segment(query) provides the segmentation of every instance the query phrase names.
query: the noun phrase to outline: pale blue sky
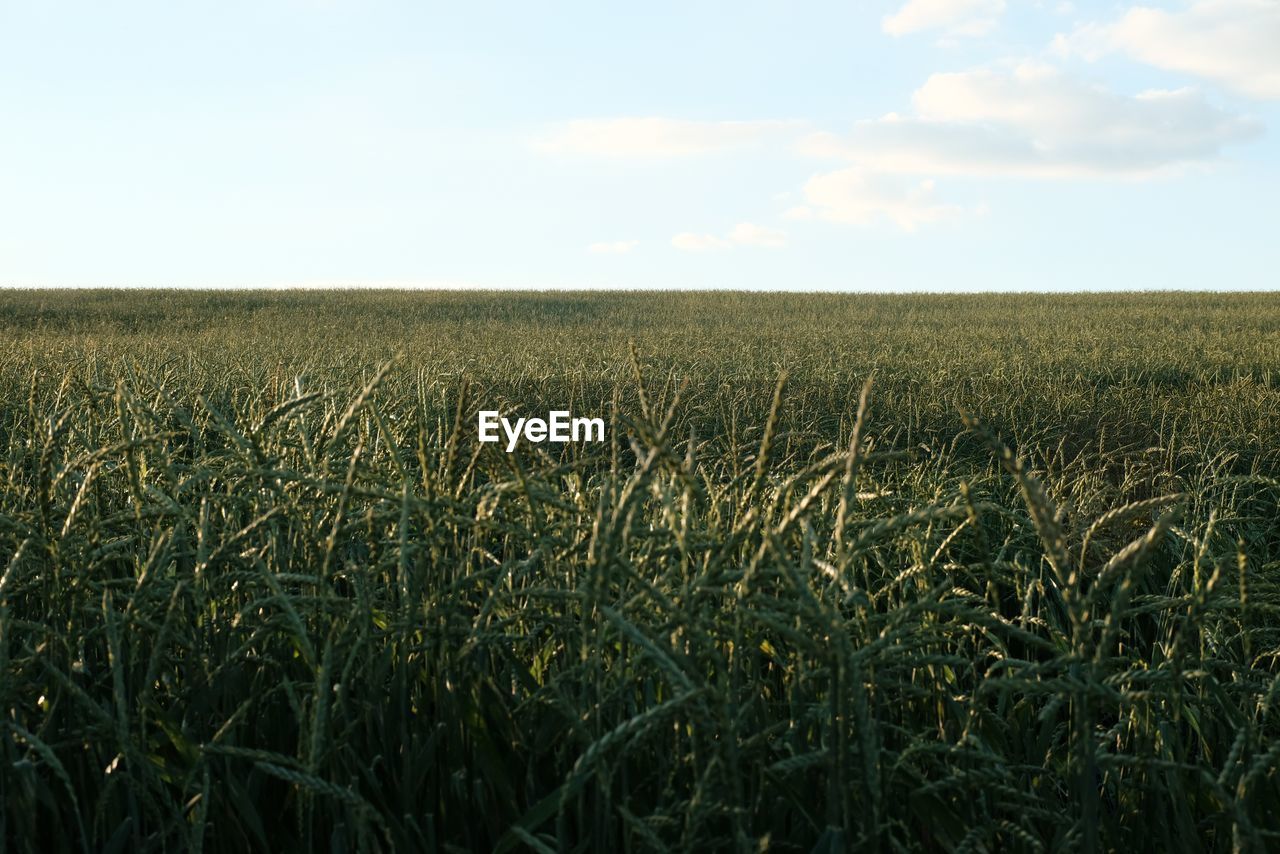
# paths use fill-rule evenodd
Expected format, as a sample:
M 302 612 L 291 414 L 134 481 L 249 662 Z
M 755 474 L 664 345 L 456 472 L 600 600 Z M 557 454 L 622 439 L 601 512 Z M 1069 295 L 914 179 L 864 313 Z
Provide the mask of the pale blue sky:
M 494 287 L 728 287 L 807 290 L 1270 289 L 1278 285 L 1280 185 L 1280 0 L 1209 0 L 1144 4 L 1000 0 L 497 3 L 325 2 L 77 2 L 0 0 L 0 284 L 26 286 L 448 285 Z

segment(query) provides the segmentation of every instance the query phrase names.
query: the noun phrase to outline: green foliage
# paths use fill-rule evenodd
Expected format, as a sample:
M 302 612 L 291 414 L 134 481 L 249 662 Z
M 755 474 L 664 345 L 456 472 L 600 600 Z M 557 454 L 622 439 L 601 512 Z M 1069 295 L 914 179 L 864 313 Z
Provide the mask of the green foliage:
M 1270 295 L 852 296 L 750 294 L 5 292 L 0 305 L 0 851 L 480 850 L 1268 850 L 1280 845 L 1280 667 L 1280 299 Z M 608 419 L 607 444 L 501 446 L 476 442 L 477 408 L 539 415 L 554 407 Z

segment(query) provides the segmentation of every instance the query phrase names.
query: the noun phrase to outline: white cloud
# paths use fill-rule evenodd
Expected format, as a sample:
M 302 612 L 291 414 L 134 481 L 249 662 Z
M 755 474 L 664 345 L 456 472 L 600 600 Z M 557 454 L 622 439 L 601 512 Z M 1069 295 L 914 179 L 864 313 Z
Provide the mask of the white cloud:
M 798 123 L 786 121 L 695 121 L 658 117 L 624 117 L 605 119 L 583 119 L 564 122 L 534 141 L 535 148 L 546 153 L 631 158 L 663 158 L 702 155 L 748 144 L 789 128 L 794 129 Z
M 724 250 L 737 245 L 776 249 L 785 247 L 787 242 L 787 234 L 782 230 L 744 222 L 738 224 L 724 237 L 708 234 L 685 232 L 676 235 L 671 242 L 676 248 L 686 251 L 701 251 Z
M 1025 64 L 1008 71 L 986 69 L 933 75 L 913 96 L 914 116 L 891 115 L 857 123 L 851 134 L 842 138 L 827 134 L 813 134 L 802 143 L 801 150 L 817 156 L 847 157 L 862 167 L 888 173 L 1016 176 L 1045 178 L 1090 176 L 1141 177 L 1216 158 L 1223 146 L 1252 137 L 1261 130 L 1256 122 L 1227 113 L 1211 105 L 1196 90 L 1150 91 L 1129 97 L 1067 76 L 1048 66 Z
M 740 223 L 733 228 L 729 235 L 729 240 L 737 244 L 763 247 L 773 249 L 786 247 L 787 235 L 783 230 L 756 225 L 751 223 Z
M 950 36 L 971 36 L 984 34 L 993 28 L 1005 10 L 1005 0 L 910 0 L 894 14 L 885 17 L 882 22 L 882 29 L 895 37 L 927 30 L 943 30 Z
M 731 249 L 731 242 L 710 234 L 700 234 L 689 232 L 684 232 L 674 236 L 671 241 L 672 246 L 681 250 L 695 252 Z
M 1056 50 L 1092 58 L 1111 52 L 1122 52 L 1139 61 L 1166 70 L 1181 72 L 1213 80 L 1245 96 L 1264 100 L 1280 99 L 1280 3 L 1275 0 L 1201 0 L 1178 12 L 1138 6 L 1112 24 L 1083 26 L 1070 36 L 1058 36 L 1053 44 Z
M 961 207 L 936 201 L 933 181 L 911 182 L 901 178 L 877 173 L 857 167 L 853 167 L 815 176 L 805 184 L 804 193 L 807 204 L 792 209 L 785 214 L 792 219 L 818 219 L 864 227 L 886 219 L 906 231 L 914 231 L 922 225 L 954 218 L 966 213 Z
M 601 254 L 625 254 L 630 252 L 639 245 L 639 240 L 625 240 L 621 241 L 596 242 L 589 245 L 587 251 L 592 253 Z

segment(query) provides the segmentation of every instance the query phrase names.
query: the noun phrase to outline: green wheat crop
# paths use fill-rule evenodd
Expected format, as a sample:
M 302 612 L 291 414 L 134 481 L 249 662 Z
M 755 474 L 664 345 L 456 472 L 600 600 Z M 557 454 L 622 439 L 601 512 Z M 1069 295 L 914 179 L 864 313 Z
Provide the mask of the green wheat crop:
M 849 296 L 754 294 L 7 292 L 0 306 L 0 851 L 759 851 L 1275 851 L 1280 827 L 1280 297 L 1271 295 Z M 504 447 L 475 440 L 479 408 L 534 415 L 557 407 L 607 419 L 607 443 Z

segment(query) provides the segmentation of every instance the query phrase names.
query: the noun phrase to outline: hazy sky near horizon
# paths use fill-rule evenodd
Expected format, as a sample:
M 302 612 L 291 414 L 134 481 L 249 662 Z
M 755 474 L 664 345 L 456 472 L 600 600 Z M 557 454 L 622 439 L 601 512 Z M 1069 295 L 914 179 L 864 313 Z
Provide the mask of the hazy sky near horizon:
M 737 288 L 821 290 L 1274 289 L 1280 282 L 1280 0 L 1199 0 L 1134 4 L 1069 0 L 970 0 L 658 2 L 441 3 L 323 0 L 108 3 L 0 0 L 0 286 L 267 286 L 300 285 Z

